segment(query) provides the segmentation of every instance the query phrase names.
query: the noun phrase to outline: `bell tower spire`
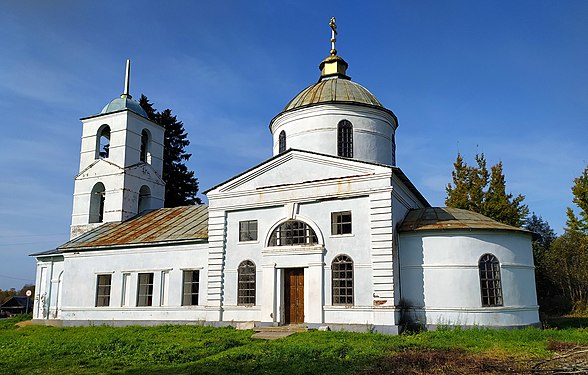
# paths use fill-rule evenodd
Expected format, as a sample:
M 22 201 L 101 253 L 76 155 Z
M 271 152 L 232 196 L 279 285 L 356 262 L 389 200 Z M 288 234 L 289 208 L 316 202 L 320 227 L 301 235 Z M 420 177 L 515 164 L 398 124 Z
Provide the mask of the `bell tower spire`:
M 125 80 L 125 84 L 123 93 L 120 98 L 133 98 L 130 94 L 130 59 L 127 59 L 126 62 Z

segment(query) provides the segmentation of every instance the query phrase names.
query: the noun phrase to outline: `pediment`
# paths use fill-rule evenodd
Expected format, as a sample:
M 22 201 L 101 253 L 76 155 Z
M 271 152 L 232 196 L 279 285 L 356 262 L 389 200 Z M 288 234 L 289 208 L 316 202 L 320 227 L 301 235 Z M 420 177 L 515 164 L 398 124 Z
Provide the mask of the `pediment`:
M 125 172 L 129 176 L 136 177 L 159 184 L 165 184 L 161 177 L 159 176 L 151 165 L 146 163 L 140 163 L 127 167 Z
M 75 178 L 76 179 L 91 177 L 98 175 L 112 174 L 125 172 L 123 168 L 105 159 L 97 159 L 78 174 Z
M 348 177 L 366 176 L 389 169 L 388 167 L 347 159 L 297 150 L 291 150 L 283 154 L 275 157 L 211 189 L 207 192 L 227 192 L 248 191 L 275 186 L 303 184 L 308 182 L 325 181 Z

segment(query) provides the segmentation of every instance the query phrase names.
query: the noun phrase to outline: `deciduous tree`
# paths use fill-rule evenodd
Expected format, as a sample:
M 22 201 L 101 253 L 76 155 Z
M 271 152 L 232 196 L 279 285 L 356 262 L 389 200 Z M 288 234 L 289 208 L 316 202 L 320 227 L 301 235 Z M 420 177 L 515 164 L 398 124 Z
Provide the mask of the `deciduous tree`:
M 554 240 L 549 250 L 545 255 L 545 270 L 552 281 L 559 287 L 570 304 L 573 310 L 580 312 L 585 312 L 588 304 L 588 237 L 579 231 L 567 231 L 562 235 Z

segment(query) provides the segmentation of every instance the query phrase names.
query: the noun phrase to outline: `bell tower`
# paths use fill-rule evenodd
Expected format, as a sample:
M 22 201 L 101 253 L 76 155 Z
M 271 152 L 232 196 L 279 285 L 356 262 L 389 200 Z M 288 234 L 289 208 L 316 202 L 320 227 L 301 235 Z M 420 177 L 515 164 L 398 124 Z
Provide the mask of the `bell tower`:
M 165 184 L 162 179 L 164 130 L 161 126 L 149 120 L 147 114 L 137 101 L 133 100 L 129 92 L 130 70 L 130 60 L 127 60 L 124 91 L 122 95 L 109 102 L 99 114 L 82 118 L 82 134 L 79 172 L 75 178 L 71 229 L 70 238 L 74 238 L 104 223 L 124 221 L 142 212 L 163 207 L 164 202 Z

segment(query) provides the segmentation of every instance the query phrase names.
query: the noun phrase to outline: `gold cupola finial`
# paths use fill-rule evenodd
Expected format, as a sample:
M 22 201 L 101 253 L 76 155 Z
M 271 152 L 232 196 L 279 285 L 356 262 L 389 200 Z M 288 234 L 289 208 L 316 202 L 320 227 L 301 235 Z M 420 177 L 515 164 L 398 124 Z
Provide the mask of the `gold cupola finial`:
M 132 98 L 132 97 L 129 92 L 130 82 L 130 59 L 127 59 L 126 62 L 125 80 L 125 84 L 123 93 L 120 98 Z
M 325 59 L 320 63 L 319 68 L 321 71 L 321 76 L 320 80 L 328 78 L 336 78 L 351 79 L 346 74 L 346 70 L 348 66 L 344 59 L 337 55 L 336 45 L 337 27 L 335 17 L 331 17 L 329 24 L 331 31 L 331 45 L 330 56 Z

